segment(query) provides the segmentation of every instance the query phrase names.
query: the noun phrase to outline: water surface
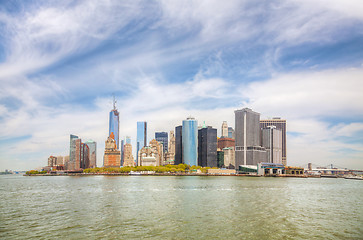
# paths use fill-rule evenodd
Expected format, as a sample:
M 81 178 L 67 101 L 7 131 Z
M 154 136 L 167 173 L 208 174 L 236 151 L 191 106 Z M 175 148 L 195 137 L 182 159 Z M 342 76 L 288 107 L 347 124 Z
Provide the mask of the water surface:
M 193 176 L 89 176 L 75 177 L 67 176 L 45 177 L 7 175 L 0 177 L 0 239 L 138 239 L 142 238 L 153 239 L 363 239 L 363 181 L 340 179 L 268 178 Z

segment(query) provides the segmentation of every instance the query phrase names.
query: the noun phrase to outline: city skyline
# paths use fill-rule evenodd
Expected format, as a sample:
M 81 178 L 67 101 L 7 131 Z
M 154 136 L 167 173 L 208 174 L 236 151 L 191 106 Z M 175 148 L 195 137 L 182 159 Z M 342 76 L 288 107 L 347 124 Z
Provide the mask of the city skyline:
M 234 110 L 248 107 L 261 114 L 261 119 L 280 117 L 287 120 L 287 165 L 301 166 L 310 162 L 323 166 L 330 164 L 350 168 L 363 169 L 363 95 L 363 15 L 359 1 L 321 1 L 244 2 L 240 1 L 193 1 L 183 4 L 178 2 L 88 1 L 47 3 L 35 1 L 17 2 L 3 2 L 0 11 L 0 84 L 0 172 L 6 169 L 23 170 L 43 166 L 49 155 L 68 155 L 69 134 L 73 134 L 97 142 L 97 165 L 101 166 L 108 130 L 109 112 L 112 107 L 112 93 L 117 98 L 120 115 L 119 137 L 131 136 L 133 152 L 136 148 L 136 122 L 142 120 L 148 121 L 148 143 L 155 132 L 174 130 L 186 116 L 192 115 L 200 122 L 216 128 L 220 137 L 220 127 L 223 121 L 234 127 Z

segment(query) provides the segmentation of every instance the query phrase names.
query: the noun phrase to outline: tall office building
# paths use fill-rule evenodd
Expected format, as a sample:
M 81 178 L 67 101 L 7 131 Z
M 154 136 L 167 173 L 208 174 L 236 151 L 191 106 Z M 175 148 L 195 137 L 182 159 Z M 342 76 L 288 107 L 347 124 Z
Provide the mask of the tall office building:
M 163 144 L 163 150 L 165 154 L 168 150 L 168 133 L 166 132 L 155 132 L 155 137 L 156 141 L 157 141 Z
M 232 127 L 228 127 L 228 138 L 230 138 L 235 139 L 235 132 L 233 128 Z
M 116 142 L 117 149 L 119 149 L 119 113 L 116 108 L 116 101 L 114 98 L 113 105 L 113 110 L 110 111 L 109 122 L 109 135 L 110 137 L 112 132 L 113 133 L 114 139 Z
M 226 121 L 223 121 L 221 129 L 221 138 L 226 137 L 228 137 L 228 126 Z
M 89 152 L 90 153 L 88 145 L 84 143 L 81 143 L 81 159 L 80 164 L 82 169 L 90 168 L 89 167 L 90 163 L 89 154 L 90 156 Z
M 260 139 L 261 135 L 260 122 L 260 113 L 255 112 L 248 108 L 243 108 L 243 109 L 235 111 L 235 138 L 236 142 L 235 153 L 235 167 L 237 170 L 239 165 L 257 165 L 257 163 L 266 161 L 266 150 L 260 145 L 261 143 Z
M 269 126 L 276 126 L 276 129 L 278 129 L 282 131 L 282 164 L 286 165 L 287 164 L 287 160 L 286 141 L 286 120 L 276 117 L 271 119 L 265 120 L 260 120 L 260 127 L 261 129 L 266 127 Z
M 138 157 L 138 153 L 143 147 L 147 146 L 147 122 L 137 122 L 137 134 L 136 151 L 136 158 Z M 136 164 L 138 160 L 136 159 Z
M 89 164 L 88 168 L 93 168 L 97 167 L 97 146 L 96 142 L 92 140 L 89 140 L 84 143 L 88 146 L 89 150 Z
M 175 129 L 175 160 L 174 164 L 177 165 L 183 163 L 183 152 L 182 139 L 183 133 L 182 135 L 183 130 L 182 132 L 183 127 L 181 126 L 177 126 Z
M 199 130 L 198 131 L 198 165 L 204 167 L 216 167 L 218 166 L 217 161 L 217 129 L 210 127 L 206 127 Z
M 183 163 L 191 166 L 195 165 L 196 167 L 198 163 L 197 158 L 198 160 L 198 124 L 197 120 L 191 117 L 189 117 L 185 120 L 183 120 L 182 127 L 182 159 Z
M 79 170 L 81 167 L 81 139 L 74 135 L 70 135 L 70 158 L 68 163 L 67 164 L 66 169 L 69 170 Z
M 266 149 L 267 153 L 267 162 L 272 163 L 276 163 L 281 164 L 282 162 L 282 131 L 278 129 L 274 126 L 268 126 L 262 129 L 262 146 Z

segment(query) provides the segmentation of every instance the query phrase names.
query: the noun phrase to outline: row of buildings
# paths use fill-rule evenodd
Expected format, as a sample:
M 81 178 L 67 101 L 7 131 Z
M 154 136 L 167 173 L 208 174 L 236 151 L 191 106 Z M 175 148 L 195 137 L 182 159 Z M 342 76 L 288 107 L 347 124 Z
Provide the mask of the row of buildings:
M 229 126 L 225 120 L 221 127 L 221 136 L 217 138 L 217 129 L 204 124 L 200 126 L 195 118 L 189 117 L 182 121 L 181 125 L 175 127 L 175 131 L 165 132 L 156 132 L 153 140 L 147 143 L 147 122 L 137 122 L 136 156 L 134 158 L 130 137 L 126 137 L 126 140 L 121 140 L 121 146 L 119 146 L 119 114 L 114 103 L 114 109 L 110 112 L 109 135 L 105 143 L 104 162 L 104 167 L 139 166 L 159 166 L 169 164 L 185 164 L 206 167 L 221 167 L 237 169 L 241 166 L 257 166 L 257 164 L 262 162 L 286 165 L 286 120 L 276 118 L 265 120 L 260 120 L 260 114 L 247 108 L 235 111 L 235 128 Z
M 95 141 L 89 140 L 83 143 L 81 139 L 78 136 L 70 134 L 70 154 L 67 156 L 50 156 L 48 159 L 48 170 L 58 170 L 81 171 L 82 169 L 91 168 L 95 168 L 97 163 L 97 145 Z
M 213 167 L 235 169 L 249 169 L 254 168 L 260 163 L 266 163 L 286 165 L 286 120 L 275 118 L 264 120 L 260 120 L 260 114 L 247 108 L 235 111 L 235 128 L 229 126 L 225 120 L 221 127 L 221 136 L 217 137 L 217 129 L 210 126 L 198 125 L 196 118 L 190 117 L 182 121 L 180 125 L 175 127 L 175 131 L 155 133 L 155 138 L 148 142 L 147 133 L 147 122 L 137 122 L 136 156 L 134 156 L 130 137 L 120 141 L 119 120 L 120 116 L 114 100 L 113 108 L 110 112 L 109 119 L 109 130 L 105 145 L 103 167 L 142 166 L 152 166 L 187 164 L 191 166 Z M 97 159 L 96 142 L 90 140 L 83 143 L 78 136 L 70 135 L 70 156 L 49 156 L 48 161 L 48 167 L 52 169 L 76 171 L 96 167 Z

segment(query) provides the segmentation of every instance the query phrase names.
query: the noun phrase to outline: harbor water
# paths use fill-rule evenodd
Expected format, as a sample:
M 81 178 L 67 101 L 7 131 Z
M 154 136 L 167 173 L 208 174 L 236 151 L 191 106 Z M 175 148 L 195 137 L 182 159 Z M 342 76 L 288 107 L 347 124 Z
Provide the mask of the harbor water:
M 179 239 L 363 239 L 363 181 L 343 179 L 242 177 L 228 176 L 67 176 L 34 176 L 6 175 L 0 177 L 0 239 Z

